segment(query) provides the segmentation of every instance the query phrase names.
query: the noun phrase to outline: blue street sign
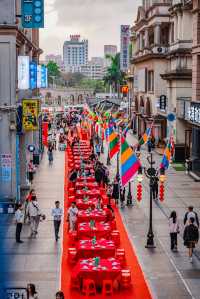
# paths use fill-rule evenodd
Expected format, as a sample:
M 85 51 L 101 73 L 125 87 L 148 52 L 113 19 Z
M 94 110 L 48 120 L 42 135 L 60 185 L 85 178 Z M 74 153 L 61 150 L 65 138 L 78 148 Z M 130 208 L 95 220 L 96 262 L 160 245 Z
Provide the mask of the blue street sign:
M 167 120 L 170 122 L 173 122 L 176 118 L 175 114 L 171 113 L 170 112 L 167 116 Z
M 22 6 L 22 24 L 23 28 L 44 28 L 44 0 L 21 0 Z
M 33 62 L 30 62 L 30 89 L 34 89 L 37 88 L 37 63 L 35 61 L 31 61 Z

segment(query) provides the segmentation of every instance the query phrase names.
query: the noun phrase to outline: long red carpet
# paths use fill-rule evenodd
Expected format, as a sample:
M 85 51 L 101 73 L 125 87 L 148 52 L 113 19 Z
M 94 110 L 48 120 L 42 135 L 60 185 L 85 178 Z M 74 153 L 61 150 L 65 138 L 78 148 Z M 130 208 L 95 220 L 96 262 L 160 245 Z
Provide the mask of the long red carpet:
M 121 290 L 120 292 L 116 293 L 112 297 L 117 299 L 121 298 L 126 299 L 151 299 L 152 297 L 150 291 L 146 282 L 141 268 L 139 264 L 138 260 L 130 242 L 120 215 L 118 208 L 114 207 L 117 225 L 117 229 L 119 230 L 120 234 L 121 242 L 122 246 L 125 250 L 126 254 L 127 266 L 131 269 L 132 279 L 132 288 L 128 290 Z M 65 299 L 74 299 L 85 298 L 85 296 L 81 295 L 78 291 L 70 289 L 71 267 L 68 263 L 67 258 L 68 249 L 69 245 L 67 229 L 67 224 L 66 220 L 67 216 L 67 210 L 68 208 L 66 202 L 67 196 L 66 192 L 67 188 L 68 170 L 67 157 L 67 151 L 65 157 L 65 184 L 64 189 L 65 193 L 64 218 L 64 225 L 63 230 L 64 228 L 63 235 L 64 233 L 63 240 L 63 248 L 61 270 L 61 288 L 65 295 Z M 109 298 L 100 294 L 94 297 L 98 298 Z

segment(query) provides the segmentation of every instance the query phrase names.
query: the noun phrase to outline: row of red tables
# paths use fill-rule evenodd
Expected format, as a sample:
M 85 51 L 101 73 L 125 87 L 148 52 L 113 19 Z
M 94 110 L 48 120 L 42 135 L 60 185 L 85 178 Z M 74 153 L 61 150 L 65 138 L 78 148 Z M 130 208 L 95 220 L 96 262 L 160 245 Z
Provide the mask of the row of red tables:
M 75 265 L 72 271 L 72 283 L 78 279 L 81 285 L 86 278 L 94 281 L 96 285 L 102 285 L 104 280 L 109 280 L 113 281 L 117 279 L 121 280 L 122 270 L 122 266 L 120 261 L 116 257 L 117 246 L 113 239 L 111 241 L 112 227 L 111 222 L 106 222 L 106 210 L 97 207 L 100 198 L 104 202 L 107 198 L 104 188 L 103 191 L 96 182 L 93 175 L 86 177 L 84 176 L 78 177 L 76 182 L 73 195 L 73 190 L 70 191 L 70 196 L 74 199 L 79 210 L 77 220 L 77 230 L 76 234 L 77 238 L 74 248 L 69 248 L 74 255 L 75 253 Z M 68 149 L 68 154 L 69 168 L 79 165 L 79 169 L 81 165 L 81 159 L 85 159 L 90 153 L 90 147 L 84 142 L 79 145 L 75 145 L 72 152 Z M 86 170 L 89 166 L 93 170 L 95 165 L 91 164 L 85 165 L 84 164 Z M 95 225 L 90 224 L 92 219 L 95 223 Z M 94 259 L 99 257 L 98 264 Z

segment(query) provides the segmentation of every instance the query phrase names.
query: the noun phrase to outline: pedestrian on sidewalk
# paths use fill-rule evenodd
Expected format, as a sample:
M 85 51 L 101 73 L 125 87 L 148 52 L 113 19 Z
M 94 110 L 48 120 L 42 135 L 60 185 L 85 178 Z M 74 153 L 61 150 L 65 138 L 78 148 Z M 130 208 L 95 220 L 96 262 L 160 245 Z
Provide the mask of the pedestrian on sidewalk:
M 33 180 L 33 176 L 35 171 L 35 167 L 33 163 L 33 160 L 29 160 L 31 161 L 28 163 L 28 179 L 30 184 L 32 184 Z
M 28 205 L 31 200 L 32 200 L 32 196 L 36 195 L 35 190 L 33 189 L 31 189 L 26 198 L 25 206 L 25 210 L 24 223 L 25 223 L 27 219 L 30 221 L 30 215 L 28 213 Z
M 176 211 L 172 211 L 169 219 L 169 228 L 170 232 L 171 246 L 171 250 L 177 251 L 177 235 L 180 231 L 179 221 L 178 220 Z
M 21 239 L 21 233 L 24 220 L 24 217 L 23 208 L 22 204 L 18 204 L 17 209 L 15 213 L 16 227 L 16 242 L 19 243 L 23 243 L 23 241 Z
M 56 241 L 57 242 L 60 237 L 59 236 L 59 231 L 62 218 L 63 214 L 63 210 L 60 207 L 60 203 L 61 202 L 57 201 L 55 203 L 55 208 L 52 209 L 52 214 L 54 222 L 55 239 Z
M 78 208 L 76 207 L 76 203 L 74 202 L 72 202 L 71 206 L 68 211 L 67 221 L 69 221 L 69 230 L 71 231 L 75 231 L 76 229 L 77 218 L 78 212 Z
M 48 147 L 47 155 L 48 154 L 49 165 L 52 165 L 53 161 L 53 147 L 51 143 Z
M 199 220 L 198 215 L 194 210 L 193 206 L 189 206 L 188 209 L 188 213 L 187 211 L 184 217 L 184 225 L 188 225 L 189 224 L 189 220 L 190 218 L 194 218 L 195 219 L 194 223 L 199 229 Z
M 39 299 L 38 294 L 37 294 L 35 285 L 30 283 L 30 284 L 27 285 L 27 298 L 30 299 Z
M 119 182 L 116 176 L 113 183 L 113 186 L 112 197 L 115 201 L 115 204 L 118 204 L 119 196 Z
M 155 176 L 153 179 L 152 189 L 153 197 L 154 200 L 158 200 L 158 184 L 159 180 L 158 176 Z
M 44 214 L 43 216 L 39 206 L 37 199 L 38 198 L 34 195 L 28 205 L 28 212 L 30 216 L 30 219 L 31 233 L 30 237 L 36 237 L 36 236 L 38 233 L 38 228 L 41 217 L 44 219 Z
M 189 256 L 190 262 L 193 262 L 193 251 L 195 247 L 195 246 L 198 242 L 199 238 L 199 234 L 198 227 L 194 224 L 195 222 L 195 218 L 191 217 L 189 220 L 189 224 L 185 227 L 183 238 L 184 242 L 184 244 L 189 250 Z
M 64 294 L 62 291 L 58 291 L 56 294 L 56 295 L 55 299 L 65 299 Z
M 124 208 L 125 204 L 125 193 L 126 191 L 124 186 L 123 190 L 121 187 L 120 190 L 121 188 L 120 192 L 120 196 L 121 208 Z

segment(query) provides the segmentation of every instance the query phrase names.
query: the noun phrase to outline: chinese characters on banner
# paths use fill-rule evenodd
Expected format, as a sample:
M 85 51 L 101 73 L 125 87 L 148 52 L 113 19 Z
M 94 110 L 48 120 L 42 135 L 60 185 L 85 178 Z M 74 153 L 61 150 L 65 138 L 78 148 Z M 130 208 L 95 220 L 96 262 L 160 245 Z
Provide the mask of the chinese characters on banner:
M 121 25 L 121 39 L 120 56 L 120 69 L 123 71 L 127 71 L 129 66 L 129 50 L 130 32 L 130 26 L 128 25 Z
M 12 171 L 12 158 L 11 154 L 1 154 L 0 157 L 0 165 L 1 169 L 0 174 L 0 178 L 2 182 L 9 182 L 11 181 Z
M 43 122 L 42 125 L 42 141 L 44 146 L 48 146 L 48 122 Z
M 200 105 L 197 103 L 191 103 L 189 108 L 188 106 L 188 109 L 187 114 L 188 112 L 187 118 L 188 120 L 198 124 L 200 124 Z
M 23 129 L 26 131 L 31 131 L 38 130 L 38 118 L 40 111 L 40 101 L 37 99 L 26 99 L 22 101 L 23 115 Z

